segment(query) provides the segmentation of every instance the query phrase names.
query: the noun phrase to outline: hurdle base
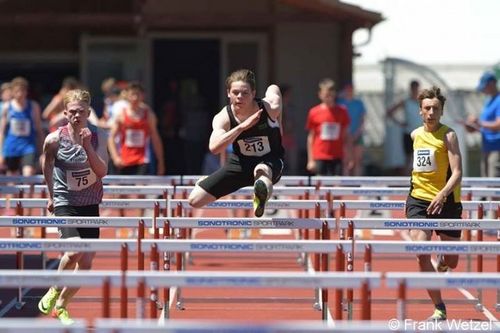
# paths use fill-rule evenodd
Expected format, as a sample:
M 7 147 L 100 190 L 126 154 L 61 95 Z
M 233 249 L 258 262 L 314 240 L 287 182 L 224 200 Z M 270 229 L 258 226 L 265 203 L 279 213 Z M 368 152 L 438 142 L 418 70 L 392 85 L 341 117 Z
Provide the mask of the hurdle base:
M 15 307 L 17 310 L 21 310 L 24 306 L 27 303 L 23 301 L 18 301 L 15 303 Z

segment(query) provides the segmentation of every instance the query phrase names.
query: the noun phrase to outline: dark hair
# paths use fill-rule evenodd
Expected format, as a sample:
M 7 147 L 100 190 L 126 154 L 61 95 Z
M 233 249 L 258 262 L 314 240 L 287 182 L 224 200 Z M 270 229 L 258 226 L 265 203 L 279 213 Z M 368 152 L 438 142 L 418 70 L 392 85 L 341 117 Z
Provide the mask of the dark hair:
M 62 87 L 63 87 L 69 90 L 77 89 L 79 86 L 80 85 L 77 79 L 75 78 L 70 76 L 63 79 L 62 83 Z
M 422 90 L 418 96 L 419 106 L 421 107 L 423 99 L 431 99 L 436 98 L 440 101 L 442 109 L 444 109 L 446 98 L 445 96 L 441 94 L 441 89 L 438 87 L 434 86 L 429 89 L 426 89 Z
M 240 69 L 238 70 L 233 72 L 227 77 L 226 82 L 226 89 L 230 89 L 232 83 L 234 82 L 241 81 L 249 84 L 253 92 L 256 88 L 256 84 L 255 75 L 251 70 L 245 69 Z
M 137 90 L 141 92 L 142 93 L 144 93 L 144 88 L 140 82 L 136 81 L 132 81 L 128 83 L 126 89 L 124 90 L 128 91 L 133 90 Z
M 418 88 L 420 85 L 419 81 L 415 80 L 412 80 L 410 83 L 410 88 Z

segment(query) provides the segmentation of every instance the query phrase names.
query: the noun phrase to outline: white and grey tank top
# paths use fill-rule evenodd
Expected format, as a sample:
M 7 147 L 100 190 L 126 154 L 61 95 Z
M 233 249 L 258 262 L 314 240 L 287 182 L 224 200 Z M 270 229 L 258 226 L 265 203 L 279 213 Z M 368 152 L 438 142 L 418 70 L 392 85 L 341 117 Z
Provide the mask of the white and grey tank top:
M 54 206 L 83 206 L 99 204 L 103 196 L 103 186 L 102 181 L 91 169 L 85 149 L 80 145 L 72 142 L 69 134 L 68 125 L 59 128 L 59 147 L 56 155 L 53 175 L 54 189 Z M 95 126 L 89 125 L 92 134 L 91 139 L 92 146 L 96 149 L 99 143 L 98 140 L 97 129 Z

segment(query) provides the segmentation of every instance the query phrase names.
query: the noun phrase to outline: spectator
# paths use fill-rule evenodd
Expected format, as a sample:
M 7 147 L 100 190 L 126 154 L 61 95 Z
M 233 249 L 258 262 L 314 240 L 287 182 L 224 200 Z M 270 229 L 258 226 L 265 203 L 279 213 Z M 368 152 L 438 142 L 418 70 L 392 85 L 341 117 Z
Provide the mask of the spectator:
M 1 98 L 0 103 L 0 110 L 2 109 L 2 105 L 10 101 L 12 97 L 12 92 L 11 83 L 9 82 L 5 82 L 0 85 Z
M 307 170 L 318 175 L 343 175 L 344 154 L 349 151 L 349 129 L 350 121 L 347 109 L 342 105 L 335 104 L 335 82 L 327 77 L 319 82 L 319 88 L 318 97 L 322 103 L 310 109 L 307 118 L 306 128 L 309 132 L 307 139 L 307 151 L 308 157 Z
M 37 154 L 41 154 L 43 137 L 40 114 L 40 106 L 34 101 L 27 98 L 29 84 L 25 78 L 19 77 L 13 79 L 11 83 L 12 91 L 12 99 L 2 105 L 0 124 L 0 146 L 2 150 L 0 157 L 0 165 L 5 165 L 7 170 L 7 175 L 17 175 L 30 176 L 36 174 L 37 164 Z
M 412 163 L 413 144 L 410 135 L 414 129 L 421 126 L 421 119 L 419 112 L 420 107 L 419 105 L 418 98 L 420 83 L 415 80 L 411 80 L 409 88 L 409 96 L 395 104 L 387 110 L 387 116 L 403 128 L 403 135 L 402 139 L 405 156 L 405 168 L 399 172 L 405 175 L 409 174 L 410 167 Z M 396 112 L 401 109 L 404 111 L 404 116 L 402 121 L 395 117 Z
M 485 102 L 479 118 L 472 116 L 466 122 L 466 128 L 470 131 L 478 130 L 481 132 L 482 142 L 481 177 L 500 177 L 500 95 L 497 86 L 497 79 L 494 73 L 487 71 L 481 77 L 477 90 L 483 93 L 488 97 Z
M 351 157 L 348 164 L 344 166 L 346 170 L 345 174 L 353 176 L 362 176 L 364 172 L 363 169 L 363 155 L 364 147 L 363 143 L 364 125 L 366 110 L 363 101 L 354 96 L 354 92 L 353 85 L 350 83 L 345 85 L 342 91 L 341 96 L 338 101 L 339 104 L 345 105 L 348 111 L 350 119 L 350 124 L 349 131 L 351 143 Z
M 148 152 L 150 139 L 152 143 L 157 162 L 156 171 L 158 175 L 164 174 L 164 160 L 162 143 L 157 128 L 157 120 L 155 115 L 148 105 L 144 103 L 144 90 L 141 84 L 137 82 L 130 82 L 126 90 L 126 97 L 129 105 L 125 104 L 123 111 L 116 115 L 116 121 L 112 124 L 108 141 L 109 147 L 109 151 L 115 167 L 118 169 L 121 175 L 144 175 L 148 174 L 148 165 L 150 161 Z M 118 133 L 120 136 L 120 143 L 118 149 L 115 138 Z

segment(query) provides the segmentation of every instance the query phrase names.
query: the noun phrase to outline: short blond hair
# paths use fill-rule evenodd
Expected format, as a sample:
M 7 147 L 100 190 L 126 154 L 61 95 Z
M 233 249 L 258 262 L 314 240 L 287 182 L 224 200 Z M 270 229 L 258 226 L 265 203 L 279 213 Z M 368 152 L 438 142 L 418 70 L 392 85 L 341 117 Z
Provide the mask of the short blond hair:
M 12 88 L 12 86 L 10 82 L 5 82 L 3 83 L 2 83 L 0 87 L 0 91 L 2 92 L 4 91 Z
M 86 90 L 80 89 L 75 89 L 69 91 L 65 94 L 63 100 L 64 105 L 65 109 L 67 105 L 68 104 L 72 102 L 82 102 L 90 106 L 91 101 L 91 97 L 90 93 Z
M 335 88 L 335 83 L 332 79 L 328 78 L 325 78 L 320 81 L 318 85 L 319 89 L 320 90 L 324 90 L 333 91 Z
M 15 77 L 11 82 L 11 87 L 13 88 L 19 86 L 25 89 L 27 89 L 29 88 L 29 84 L 28 80 L 23 77 L 18 76 L 20 77 Z

